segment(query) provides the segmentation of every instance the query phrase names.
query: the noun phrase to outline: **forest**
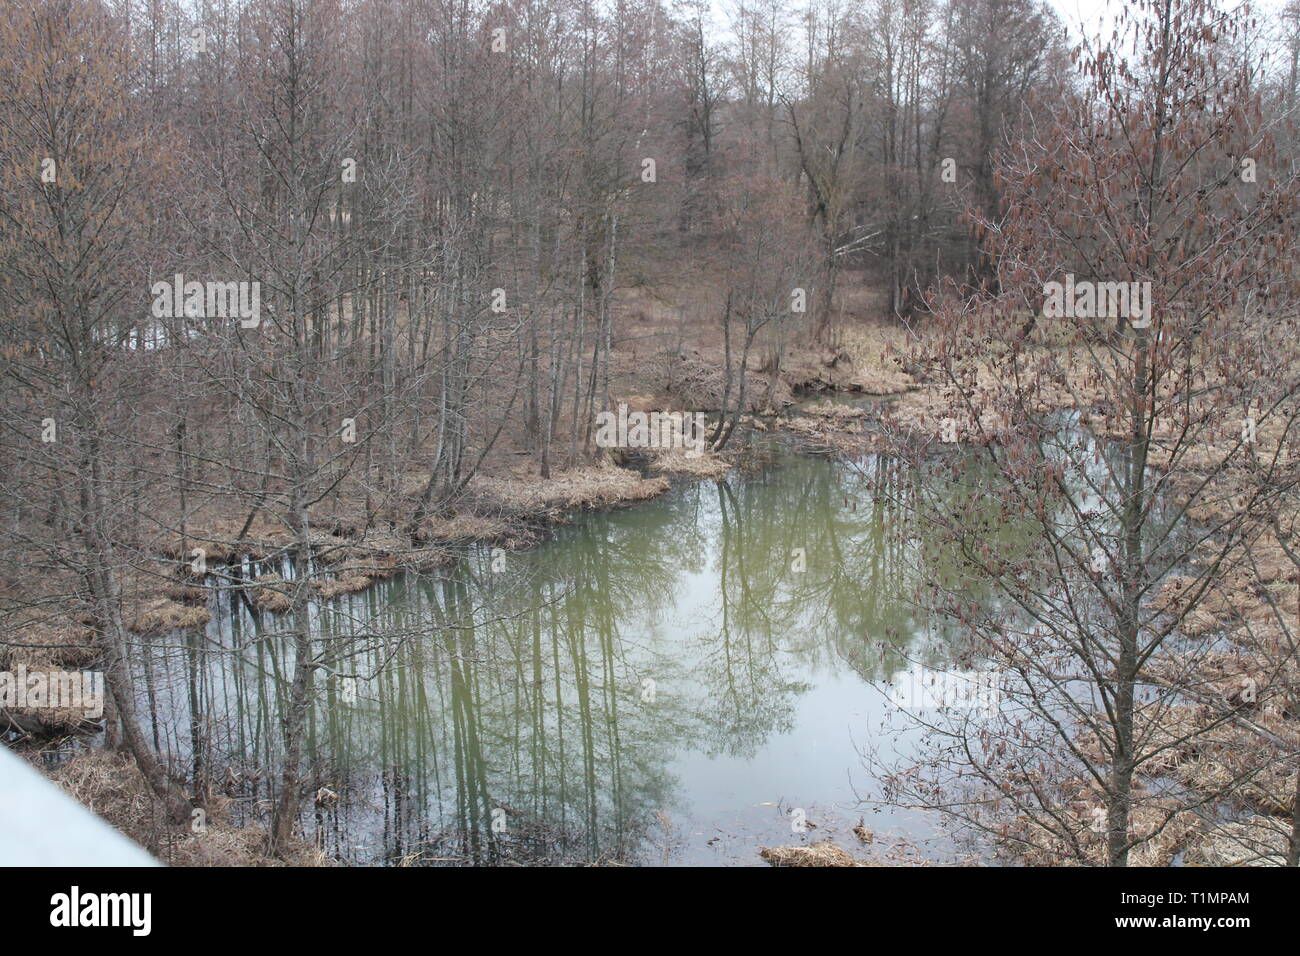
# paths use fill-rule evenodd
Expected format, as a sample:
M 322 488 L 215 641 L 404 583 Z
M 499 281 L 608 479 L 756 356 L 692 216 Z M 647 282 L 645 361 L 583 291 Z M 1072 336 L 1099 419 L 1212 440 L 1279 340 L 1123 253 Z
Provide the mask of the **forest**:
M 1300 354 L 1294 245 L 1300 218 L 1300 0 L 1252 6 L 1227 0 L 1098 0 L 1084 21 L 1043 0 L 8 0 L 0 26 L 0 742 L 163 863 L 195 866 L 640 865 L 1300 866 Z

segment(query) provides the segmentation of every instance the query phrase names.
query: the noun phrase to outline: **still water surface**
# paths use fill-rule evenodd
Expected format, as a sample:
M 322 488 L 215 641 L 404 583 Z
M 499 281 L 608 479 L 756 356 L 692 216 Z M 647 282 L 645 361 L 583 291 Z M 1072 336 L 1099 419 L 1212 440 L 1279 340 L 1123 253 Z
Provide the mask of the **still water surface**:
M 348 863 L 608 861 L 655 865 L 707 864 L 762 865 L 757 847 L 833 840 L 863 857 L 891 850 L 947 860 L 952 849 L 934 818 L 873 804 L 879 788 L 861 753 L 898 729 L 901 714 L 888 695 L 917 660 L 943 668 L 952 640 L 918 616 L 913 593 L 935 562 L 897 504 L 908 500 L 908 476 L 883 458 L 846 463 L 785 454 L 766 468 L 675 488 L 658 499 L 623 509 L 579 516 L 535 549 L 494 561 L 491 548 L 477 549 L 438 575 L 404 575 L 312 609 L 321 652 L 337 676 L 317 680 L 307 757 L 312 788 L 332 791 L 304 813 L 303 829 L 333 856 Z M 219 597 L 206 636 L 155 649 L 143 678 L 162 749 L 231 798 L 237 821 L 262 813 L 274 784 L 280 734 L 278 690 L 292 657 L 275 616 L 256 612 L 237 591 Z M 865 847 L 850 832 L 860 818 L 876 837 Z M 889 735 L 888 747 L 906 757 L 911 734 Z M 800 818 L 816 825 L 797 833 Z

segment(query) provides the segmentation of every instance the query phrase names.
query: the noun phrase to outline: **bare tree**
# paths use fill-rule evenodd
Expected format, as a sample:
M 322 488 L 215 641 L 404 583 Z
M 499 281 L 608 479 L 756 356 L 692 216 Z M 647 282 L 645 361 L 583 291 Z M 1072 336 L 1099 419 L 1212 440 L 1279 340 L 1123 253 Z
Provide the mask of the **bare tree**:
M 1295 482 L 1279 455 L 1260 461 L 1252 443 L 1257 418 L 1293 441 L 1298 394 L 1289 334 L 1270 335 L 1296 322 L 1293 270 L 1286 258 L 1300 195 L 1294 173 L 1277 156 L 1261 117 L 1252 68 L 1231 46 L 1243 22 L 1199 0 L 1151 0 L 1125 10 L 1116 45 L 1076 51 L 1085 85 L 1047 123 L 1029 128 L 996 173 L 1006 201 L 1001 219 L 980 221 L 998 266 L 998 294 L 943 302 L 936 336 L 921 358 L 951 400 L 942 412 L 978 450 L 930 473 L 937 489 L 964 488 L 966 510 L 922 507 L 924 521 L 962 562 L 954 580 L 933 580 L 929 603 L 972 635 L 971 657 L 1003 673 L 1003 713 L 991 722 L 962 720 L 936 727 L 936 774 L 894 778 L 917 801 L 936 803 L 1021 851 L 1121 866 L 1184 823 L 1188 812 L 1212 804 L 1241 785 L 1241 774 L 1182 796 L 1149 783 L 1236 714 L 1228 701 L 1193 692 L 1214 646 L 1204 639 L 1224 612 L 1212 599 L 1226 569 Z M 996 597 L 975 601 L 972 581 L 989 586 Z M 998 488 L 996 503 L 979 504 L 990 486 Z

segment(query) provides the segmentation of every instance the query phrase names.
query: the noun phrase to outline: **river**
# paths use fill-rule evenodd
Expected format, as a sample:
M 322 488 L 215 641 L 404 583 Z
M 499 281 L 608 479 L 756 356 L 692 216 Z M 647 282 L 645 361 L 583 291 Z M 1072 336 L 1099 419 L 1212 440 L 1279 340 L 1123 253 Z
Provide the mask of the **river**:
M 937 571 L 906 513 L 909 477 L 895 463 L 874 456 L 848 462 L 782 453 L 762 466 L 736 471 L 723 480 L 679 484 L 653 502 L 578 516 L 533 550 L 506 553 L 479 546 L 436 575 L 404 574 L 311 609 L 325 669 L 318 672 L 306 759 L 312 791 L 302 826 L 334 859 L 353 864 L 598 862 L 649 865 L 764 865 L 758 847 L 832 840 L 859 857 L 953 859 L 954 847 L 934 817 L 881 805 L 878 781 L 863 753 L 882 745 L 905 760 L 915 737 L 895 699 L 921 665 L 943 668 L 953 638 L 925 622 L 913 598 L 920 578 Z M 237 590 L 215 596 L 207 634 L 166 642 L 150 651 L 138 685 L 160 749 L 232 800 L 228 812 L 239 823 L 264 816 L 279 757 L 279 698 L 291 657 L 279 617 L 257 612 Z M 860 822 L 872 833 L 869 846 L 851 831 Z

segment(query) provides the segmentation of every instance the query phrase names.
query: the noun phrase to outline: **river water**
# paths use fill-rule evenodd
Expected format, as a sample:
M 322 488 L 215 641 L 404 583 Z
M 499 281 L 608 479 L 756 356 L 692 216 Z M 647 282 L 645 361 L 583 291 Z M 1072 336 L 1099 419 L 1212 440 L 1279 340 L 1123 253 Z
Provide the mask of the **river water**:
M 934 817 L 877 804 L 880 750 L 905 762 L 916 735 L 894 700 L 920 666 L 944 668 L 954 640 L 922 619 L 912 596 L 935 563 L 906 513 L 909 477 L 884 458 L 839 461 L 781 453 L 771 463 L 714 481 L 680 484 L 656 500 L 606 512 L 581 514 L 534 550 L 506 553 L 478 547 L 437 575 L 403 575 L 312 609 L 321 660 L 305 762 L 316 801 L 307 799 L 302 829 L 337 859 L 352 864 L 554 862 L 763 865 L 758 847 L 832 840 L 859 857 L 952 859 L 955 850 Z M 207 633 L 154 648 L 141 675 L 142 706 L 152 715 L 157 744 L 180 766 L 232 800 L 228 812 L 239 823 L 264 816 L 278 767 L 280 694 L 292 666 L 282 619 L 255 610 L 237 590 L 218 595 Z M 851 832 L 859 820 L 873 835 L 869 846 Z

